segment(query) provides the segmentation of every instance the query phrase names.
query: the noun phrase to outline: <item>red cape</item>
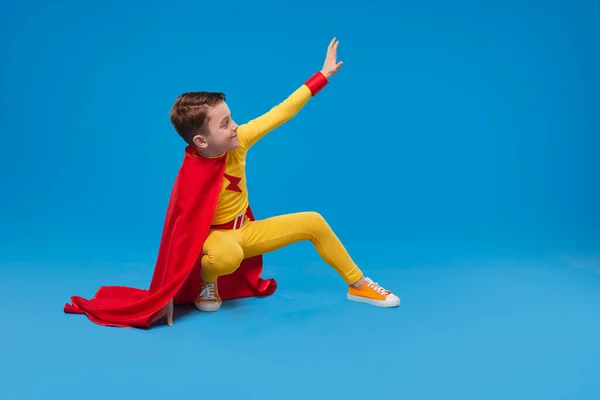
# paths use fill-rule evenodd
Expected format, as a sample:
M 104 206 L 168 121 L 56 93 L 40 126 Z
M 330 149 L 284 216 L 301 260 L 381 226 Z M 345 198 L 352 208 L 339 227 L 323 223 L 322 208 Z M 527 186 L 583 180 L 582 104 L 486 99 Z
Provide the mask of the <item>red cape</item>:
M 173 298 L 175 304 L 192 303 L 199 293 L 200 265 L 199 260 L 204 242 L 208 234 L 216 206 L 226 162 L 226 156 L 215 158 L 207 158 L 195 156 L 195 149 L 191 146 L 186 148 L 184 160 L 175 181 L 169 202 L 155 269 L 150 286 L 148 290 L 120 286 L 102 286 L 91 300 L 76 296 L 71 297 L 71 304 L 65 304 L 63 311 L 67 313 L 84 314 L 93 322 L 106 326 L 148 328 L 154 315 Z M 255 296 L 266 296 L 274 293 L 277 285 L 273 279 L 262 280 L 262 255 L 246 259 L 233 274 L 223 276 L 218 279 L 219 292 L 223 300 Z M 251 213 L 249 218 L 254 219 Z

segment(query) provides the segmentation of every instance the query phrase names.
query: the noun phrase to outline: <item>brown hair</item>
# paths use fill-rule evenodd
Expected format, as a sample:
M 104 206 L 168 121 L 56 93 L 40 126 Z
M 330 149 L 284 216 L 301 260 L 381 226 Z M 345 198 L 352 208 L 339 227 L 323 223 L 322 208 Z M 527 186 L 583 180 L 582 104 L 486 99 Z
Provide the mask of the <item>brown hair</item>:
M 202 133 L 207 122 L 207 113 L 208 109 L 224 101 L 226 97 L 224 93 L 218 92 L 189 92 L 184 93 L 177 97 L 170 112 L 170 120 L 178 134 L 189 144 L 193 146 L 193 137 L 198 134 Z

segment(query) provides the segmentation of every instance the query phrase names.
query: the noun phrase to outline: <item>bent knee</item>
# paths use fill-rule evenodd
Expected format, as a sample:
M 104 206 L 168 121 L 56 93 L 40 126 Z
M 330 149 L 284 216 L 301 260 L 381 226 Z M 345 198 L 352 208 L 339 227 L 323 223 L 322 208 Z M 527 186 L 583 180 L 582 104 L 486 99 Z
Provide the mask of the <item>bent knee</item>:
M 325 222 L 325 218 L 319 213 L 314 211 L 308 211 L 301 213 L 302 217 L 313 221 Z
M 330 231 L 330 226 L 322 215 L 318 213 L 313 211 L 304 212 L 302 216 L 303 225 L 305 232 L 312 236 L 319 236 L 329 231 Z
M 229 274 L 235 271 L 243 260 L 244 256 L 243 249 L 239 246 L 228 246 L 206 254 L 211 268 L 218 270 L 221 275 Z

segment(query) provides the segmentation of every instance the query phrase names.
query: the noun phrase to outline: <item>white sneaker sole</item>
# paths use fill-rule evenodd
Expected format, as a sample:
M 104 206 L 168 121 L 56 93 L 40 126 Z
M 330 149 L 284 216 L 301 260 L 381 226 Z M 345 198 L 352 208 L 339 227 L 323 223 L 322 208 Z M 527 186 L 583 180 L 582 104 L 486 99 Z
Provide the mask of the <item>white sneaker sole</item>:
M 348 293 L 347 298 L 348 300 L 363 303 L 369 304 L 374 306 L 387 308 L 392 307 L 398 307 L 400 304 L 400 298 L 394 295 L 388 295 L 387 299 L 383 301 L 366 298 L 352 295 Z
M 195 302 L 195 306 L 199 311 L 208 312 L 214 312 L 219 310 L 221 306 L 221 302 L 214 302 L 210 301 L 212 302 Z

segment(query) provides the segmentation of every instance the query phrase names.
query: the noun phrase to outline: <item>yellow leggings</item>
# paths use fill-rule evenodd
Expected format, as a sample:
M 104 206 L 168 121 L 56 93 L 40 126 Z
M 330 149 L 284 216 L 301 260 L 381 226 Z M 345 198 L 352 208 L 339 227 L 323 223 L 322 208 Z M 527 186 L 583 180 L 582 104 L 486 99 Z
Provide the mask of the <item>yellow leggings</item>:
M 348 284 L 356 283 L 363 275 L 331 228 L 320 214 L 313 212 L 301 212 L 292 214 L 277 216 L 257 221 L 246 221 L 240 229 L 234 230 L 211 230 L 204 244 L 201 260 L 202 270 L 202 279 L 207 282 L 215 282 L 219 276 L 231 274 L 238 268 L 243 259 L 274 251 L 290 244 L 306 240 L 312 243 L 323 260 L 335 269 Z

